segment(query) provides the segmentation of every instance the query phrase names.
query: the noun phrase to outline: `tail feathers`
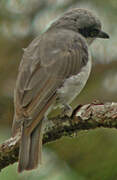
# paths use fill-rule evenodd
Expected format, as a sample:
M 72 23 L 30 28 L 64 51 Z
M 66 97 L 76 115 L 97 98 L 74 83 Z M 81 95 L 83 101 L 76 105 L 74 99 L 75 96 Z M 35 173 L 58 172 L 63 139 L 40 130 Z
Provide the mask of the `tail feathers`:
M 41 120 L 39 124 L 32 133 L 31 136 L 30 152 L 29 160 L 28 165 L 27 164 L 26 170 L 30 170 L 35 168 L 39 165 L 37 164 L 41 164 L 42 156 L 42 122 Z
M 24 129 L 22 133 L 20 148 L 19 155 L 19 156 L 18 172 L 21 172 L 26 169 L 27 165 L 29 161 L 29 157 L 30 145 L 30 136 L 28 135 L 29 136 L 26 135 Z
M 38 125 L 33 131 L 30 135 L 28 135 L 25 133 L 25 129 L 23 129 L 21 141 L 19 156 L 19 159 L 18 172 L 21 172 L 25 170 L 31 170 L 37 167 L 39 162 L 40 163 L 41 163 L 42 151 L 42 120 L 41 120 Z

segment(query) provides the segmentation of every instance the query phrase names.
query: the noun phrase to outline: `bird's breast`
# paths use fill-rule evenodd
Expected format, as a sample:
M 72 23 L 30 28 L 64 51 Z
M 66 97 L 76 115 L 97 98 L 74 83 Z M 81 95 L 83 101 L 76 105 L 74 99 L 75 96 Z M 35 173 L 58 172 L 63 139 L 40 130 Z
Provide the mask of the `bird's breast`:
M 92 61 L 91 63 L 91 59 L 90 57 L 87 63 L 83 68 L 82 66 L 81 72 L 76 75 L 74 75 L 65 80 L 65 81 L 62 87 L 58 89 L 57 93 L 58 95 L 58 99 L 60 99 L 60 103 L 61 102 L 69 104 L 75 99 L 78 94 L 79 96 L 79 94 L 85 85 L 87 81 L 91 71 Z

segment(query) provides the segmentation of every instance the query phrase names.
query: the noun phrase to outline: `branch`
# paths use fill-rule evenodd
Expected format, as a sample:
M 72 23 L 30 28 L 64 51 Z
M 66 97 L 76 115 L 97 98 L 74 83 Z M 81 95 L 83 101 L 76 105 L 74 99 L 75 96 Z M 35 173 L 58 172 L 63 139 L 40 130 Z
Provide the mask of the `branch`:
M 65 116 L 63 117 L 58 116 L 55 118 L 51 119 L 50 118 L 48 123 L 45 128 L 44 133 L 43 140 L 43 144 L 51 142 L 60 138 L 63 136 L 73 136 L 75 132 L 77 132 L 81 130 L 87 130 L 94 129 L 98 127 L 115 128 L 117 128 L 117 103 L 104 103 L 96 102 L 96 101 L 90 104 L 82 105 L 81 105 L 75 109 L 71 117 L 70 118 Z M 17 136 L 9 139 L 2 144 L 0 146 L 0 170 L 11 164 L 12 164 L 18 160 L 19 144 L 21 135 L 17 133 Z

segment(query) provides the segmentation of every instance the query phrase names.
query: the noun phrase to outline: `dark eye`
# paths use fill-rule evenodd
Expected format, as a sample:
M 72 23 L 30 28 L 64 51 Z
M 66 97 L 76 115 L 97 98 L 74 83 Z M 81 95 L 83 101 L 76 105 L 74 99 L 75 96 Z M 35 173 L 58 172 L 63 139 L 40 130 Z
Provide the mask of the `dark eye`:
M 99 30 L 97 29 L 92 29 L 90 32 L 90 36 L 93 37 L 94 37 L 99 34 Z
M 90 28 L 85 28 L 79 29 L 79 32 L 85 37 L 96 37 L 99 33 L 100 31 L 99 30 L 95 28 L 89 27 Z

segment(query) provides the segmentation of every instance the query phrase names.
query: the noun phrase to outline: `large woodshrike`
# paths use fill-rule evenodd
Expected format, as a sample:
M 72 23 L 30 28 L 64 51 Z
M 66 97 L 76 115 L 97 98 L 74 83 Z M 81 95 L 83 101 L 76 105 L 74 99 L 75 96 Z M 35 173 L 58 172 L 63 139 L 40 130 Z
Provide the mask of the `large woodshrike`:
M 12 135 L 15 136 L 20 130 L 21 134 L 21 139 L 19 155 L 19 160 L 18 171 L 21 172 L 24 170 L 30 170 L 36 168 L 41 161 L 42 141 L 43 134 L 42 129 L 43 121 L 45 114 L 47 115 L 50 109 L 53 105 L 57 106 L 60 104 L 64 105 L 66 108 L 82 90 L 89 76 L 91 69 L 91 59 L 89 54 L 88 47 L 94 39 L 99 38 L 109 38 L 108 34 L 107 34 L 101 30 L 101 23 L 99 19 L 89 11 L 84 9 L 80 9 L 76 8 L 71 10 L 67 12 L 50 26 L 47 31 L 40 36 L 33 40 L 29 46 L 24 50 L 24 54 L 19 67 L 19 72 L 16 84 L 14 101 L 15 107 L 15 113 L 13 123 L 12 131 Z

